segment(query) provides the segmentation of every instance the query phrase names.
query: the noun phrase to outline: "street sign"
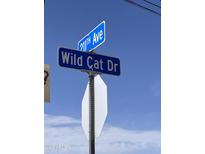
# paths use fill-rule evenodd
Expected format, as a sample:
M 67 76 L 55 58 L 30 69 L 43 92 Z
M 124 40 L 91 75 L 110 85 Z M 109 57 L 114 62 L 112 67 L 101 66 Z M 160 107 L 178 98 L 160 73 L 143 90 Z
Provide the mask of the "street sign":
M 101 133 L 103 126 L 107 116 L 107 87 L 103 80 L 101 79 L 100 75 L 97 75 L 95 78 L 94 85 L 95 93 L 94 91 L 95 99 L 95 137 L 99 137 Z M 86 88 L 82 102 L 82 126 L 87 138 L 89 139 L 89 83 L 88 83 Z
M 118 58 L 110 57 L 93 53 L 79 51 L 71 49 L 61 48 L 59 48 L 58 53 L 58 64 L 63 67 L 78 69 L 87 71 L 92 72 L 102 73 L 114 75 L 120 75 L 120 61 Z
M 89 51 L 93 50 L 105 42 L 106 37 L 105 36 L 105 21 L 102 21 L 99 25 L 94 28 L 94 29 L 81 39 L 78 43 L 77 49 L 83 51 Z
M 50 102 L 50 66 L 48 64 L 44 64 L 44 102 Z

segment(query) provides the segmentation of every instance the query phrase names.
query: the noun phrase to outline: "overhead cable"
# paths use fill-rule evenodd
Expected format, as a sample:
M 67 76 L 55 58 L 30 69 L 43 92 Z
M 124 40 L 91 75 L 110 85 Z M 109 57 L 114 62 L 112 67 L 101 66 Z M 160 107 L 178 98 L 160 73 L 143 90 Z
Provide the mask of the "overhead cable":
M 141 8 L 150 12 L 158 15 L 161 16 L 161 14 L 160 13 L 149 8 L 141 5 L 141 4 L 138 3 L 130 0 L 124 0 L 124 1 L 136 6 Z

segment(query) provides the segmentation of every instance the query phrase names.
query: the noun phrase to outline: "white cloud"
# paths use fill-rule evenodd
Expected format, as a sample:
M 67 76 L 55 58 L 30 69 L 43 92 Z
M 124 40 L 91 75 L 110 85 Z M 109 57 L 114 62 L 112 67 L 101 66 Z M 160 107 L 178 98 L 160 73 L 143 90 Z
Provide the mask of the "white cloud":
M 44 116 L 45 122 L 45 126 L 52 126 L 59 125 L 74 124 L 80 124 L 81 121 L 67 116 L 57 116 L 49 115 L 45 114 Z
M 96 154 L 136 154 L 136 152 L 145 154 L 147 150 L 149 154 L 160 153 L 160 131 L 134 131 L 106 125 L 103 129 L 101 136 L 96 140 Z M 58 153 L 65 154 L 88 154 L 88 142 L 82 129 L 80 120 L 65 116 L 59 116 L 45 115 L 45 154 L 60 154 Z

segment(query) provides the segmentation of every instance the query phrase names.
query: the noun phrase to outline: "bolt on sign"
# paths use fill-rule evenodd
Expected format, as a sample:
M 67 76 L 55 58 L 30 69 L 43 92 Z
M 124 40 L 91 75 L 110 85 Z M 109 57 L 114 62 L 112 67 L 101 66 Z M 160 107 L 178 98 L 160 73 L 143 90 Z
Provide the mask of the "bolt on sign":
M 50 102 L 50 66 L 48 64 L 44 64 L 44 102 Z

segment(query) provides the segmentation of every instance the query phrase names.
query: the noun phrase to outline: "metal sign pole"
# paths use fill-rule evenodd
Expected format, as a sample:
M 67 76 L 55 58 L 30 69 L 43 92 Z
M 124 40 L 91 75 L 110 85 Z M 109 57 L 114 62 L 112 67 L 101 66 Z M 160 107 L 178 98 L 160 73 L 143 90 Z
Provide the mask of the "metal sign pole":
M 95 102 L 94 87 L 94 78 L 95 74 L 93 73 L 89 73 L 89 154 L 95 154 Z

